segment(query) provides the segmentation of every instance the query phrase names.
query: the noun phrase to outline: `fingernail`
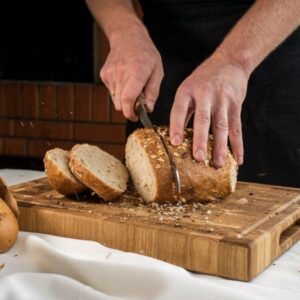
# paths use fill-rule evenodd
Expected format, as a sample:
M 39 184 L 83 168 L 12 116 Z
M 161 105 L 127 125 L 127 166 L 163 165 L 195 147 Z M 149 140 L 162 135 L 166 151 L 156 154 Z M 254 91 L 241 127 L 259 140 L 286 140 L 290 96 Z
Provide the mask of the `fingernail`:
M 196 160 L 200 161 L 204 161 L 205 157 L 204 152 L 202 149 L 198 149 L 195 154 L 195 156 Z
M 180 135 L 176 134 L 174 136 L 173 134 L 172 140 L 172 144 L 175 146 L 179 146 L 181 143 L 181 139 Z
M 222 156 L 218 156 L 214 161 L 214 164 L 216 168 L 220 168 L 224 166 L 224 158 Z

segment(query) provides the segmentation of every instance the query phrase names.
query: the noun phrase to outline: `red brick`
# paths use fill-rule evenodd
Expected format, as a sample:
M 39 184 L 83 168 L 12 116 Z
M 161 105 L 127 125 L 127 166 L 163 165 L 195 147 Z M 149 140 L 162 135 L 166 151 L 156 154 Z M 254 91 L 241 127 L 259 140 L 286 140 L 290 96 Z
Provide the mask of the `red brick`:
M 62 139 L 71 140 L 73 137 L 73 123 L 46 122 L 48 121 L 23 121 L 23 123 L 17 122 L 15 124 L 15 136 L 22 137 L 30 137 L 48 139 Z
M 6 108 L 6 115 L 10 117 L 17 117 L 21 116 L 21 88 L 19 83 L 15 82 L 7 82 L 5 88 Z
M 70 150 L 74 145 L 74 144 L 75 143 L 66 141 L 50 140 L 32 139 L 28 139 L 28 154 L 26 155 L 33 157 L 44 157 L 44 156 L 46 152 L 47 151 L 56 147 L 58 147 L 66 150 Z
M 125 140 L 125 126 L 120 125 L 86 124 L 75 124 L 75 137 L 76 141 L 85 142 L 106 142 L 123 143 Z
M 39 88 L 39 114 L 41 119 L 50 119 L 54 120 L 57 119 L 57 115 L 56 94 L 56 86 L 53 84 L 41 84 Z
M 109 114 L 110 104 L 109 93 L 107 89 L 103 84 L 98 84 L 100 85 L 94 85 L 92 88 L 92 120 L 96 122 L 109 122 Z
M 4 141 L 4 146 L 3 153 L 4 155 L 19 156 L 23 156 L 27 153 L 25 153 L 26 149 L 26 143 L 25 139 L 11 138 L 5 138 Z
M 111 122 L 116 123 L 120 123 L 125 124 L 126 122 L 126 118 L 124 117 L 122 112 L 115 110 L 115 109 L 112 105 L 111 107 Z
M 4 116 L 5 114 L 5 104 L 4 89 L 4 84 L 2 83 L 0 83 L 0 116 Z
M 1 119 L 0 122 L 0 136 L 12 136 L 14 132 L 14 122 L 13 120 Z
M 23 107 L 23 115 L 24 117 L 33 118 L 37 118 L 38 116 L 38 84 L 34 83 L 25 83 L 24 82 L 22 91 Z
M 75 120 L 84 121 L 90 121 L 91 119 L 91 85 L 89 84 L 74 84 L 74 108 Z
M 62 85 L 57 85 L 56 94 L 57 92 L 57 107 L 58 119 L 61 120 L 73 120 L 74 115 L 73 96 L 73 85 L 71 84 L 60 84 Z

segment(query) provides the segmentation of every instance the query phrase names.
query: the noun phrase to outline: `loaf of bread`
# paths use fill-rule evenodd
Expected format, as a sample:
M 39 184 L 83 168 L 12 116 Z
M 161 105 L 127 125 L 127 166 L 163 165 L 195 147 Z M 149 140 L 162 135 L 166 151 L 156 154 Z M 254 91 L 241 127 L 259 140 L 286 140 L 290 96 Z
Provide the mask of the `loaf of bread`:
M 0 198 L 0 253 L 6 252 L 8 250 L 12 247 L 16 240 L 19 229 L 17 220 L 13 212 L 12 211 L 2 198 Z
M 17 220 L 17 216 L 19 215 L 19 212 L 16 200 L 10 192 L 7 186 L 0 176 L 0 253 L 8 251 L 14 244 L 17 238 L 19 228 Z
M 102 198 L 107 201 L 115 199 L 121 195 L 126 190 L 128 178 L 129 177 L 128 170 L 122 162 L 113 156 L 102 150 L 99 147 L 87 144 L 78 144 L 73 147 L 70 153 L 70 161 L 69 165 L 72 172 L 78 179 L 95 192 Z
M 64 195 L 70 195 L 78 193 L 83 191 L 88 188 L 80 182 L 71 172 L 69 166 L 69 151 L 64 150 L 59 148 L 55 148 L 46 152 L 45 158 L 44 159 L 44 163 L 45 169 L 50 185 L 56 190 L 60 193 Z
M 192 139 L 193 133 L 192 129 L 186 129 L 183 143 L 177 147 L 173 147 L 170 142 L 167 128 L 158 128 L 160 135 L 163 136 L 168 148 L 172 154 L 178 168 L 181 180 L 181 194 L 177 195 L 168 157 L 159 137 L 152 129 L 139 129 L 130 135 L 127 141 L 125 152 L 126 160 L 126 164 L 129 170 L 134 186 L 143 199 L 149 202 L 155 202 L 194 201 L 204 202 L 225 197 L 234 191 L 237 179 L 237 164 L 229 150 L 228 150 L 225 167 L 217 169 L 213 167 L 212 158 L 212 137 L 209 138 L 208 145 L 208 153 L 205 162 L 201 163 L 194 160 L 192 156 Z

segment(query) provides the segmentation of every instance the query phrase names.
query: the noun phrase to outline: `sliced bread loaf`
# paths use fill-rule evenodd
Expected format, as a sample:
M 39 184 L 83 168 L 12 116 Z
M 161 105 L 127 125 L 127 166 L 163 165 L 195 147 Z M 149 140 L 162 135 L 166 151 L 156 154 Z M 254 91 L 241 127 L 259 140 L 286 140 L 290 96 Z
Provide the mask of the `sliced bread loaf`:
M 170 164 L 166 153 L 159 137 L 152 129 L 139 129 L 130 135 L 127 141 L 125 152 L 126 158 L 126 163 L 132 178 L 135 187 L 144 200 L 151 202 L 161 202 L 182 200 L 183 201 L 207 201 L 227 196 L 235 190 L 237 175 L 237 164 L 230 152 L 228 151 L 225 166 L 219 169 L 214 168 L 212 164 L 212 136 L 208 142 L 208 153 L 205 162 L 201 163 L 195 161 L 192 156 L 192 137 L 193 133 L 192 129 L 186 129 L 185 132 L 184 142 L 178 147 L 173 147 L 170 142 L 167 128 L 158 128 L 159 132 L 163 137 L 168 147 L 174 158 L 180 174 L 182 191 L 181 195 L 177 196 L 175 186 L 173 182 Z
M 98 194 L 102 199 L 109 201 L 114 199 L 121 195 L 126 190 L 128 178 L 129 177 L 128 170 L 122 162 L 113 156 L 102 150 L 99 147 L 87 144 L 78 144 L 73 147 L 70 153 L 70 161 L 69 165 L 71 170 L 76 177 L 87 186 Z
M 80 182 L 71 172 L 69 166 L 69 151 L 64 150 L 59 148 L 55 148 L 46 152 L 44 160 L 44 164 L 46 173 L 48 178 L 48 180 L 52 187 L 60 193 L 64 195 L 70 195 L 84 191 L 87 187 Z

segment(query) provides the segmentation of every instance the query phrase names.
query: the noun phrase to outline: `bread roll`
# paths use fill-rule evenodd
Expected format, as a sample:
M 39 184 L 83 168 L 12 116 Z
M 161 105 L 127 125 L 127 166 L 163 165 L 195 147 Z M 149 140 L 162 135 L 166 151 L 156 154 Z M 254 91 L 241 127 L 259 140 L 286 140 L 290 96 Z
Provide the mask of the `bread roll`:
M 122 162 L 113 156 L 102 150 L 99 147 L 87 144 L 82 144 L 80 145 L 75 145 L 70 152 L 70 168 L 72 172 L 78 179 L 95 192 L 103 199 L 109 201 L 118 197 L 126 190 L 128 178 L 129 177 L 128 170 Z
M 135 187 L 143 199 L 149 202 L 172 202 L 180 200 L 183 201 L 197 201 L 202 202 L 222 198 L 234 192 L 237 178 L 237 164 L 229 150 L 228 151 L 224 168 L 215 169 L 212 164 L 212 137 L 209 138 L 208 145 L 208 153 L 205 162 L 199 163 L 192 158 L 192 137 L 193 133 L 192 129 L 186 129 L 184 135 L 184 142 L 178 147 L 173 147 L 170 143 L 167 128 L 159 128 L 158 131 L 163 137 L 178 167 L 181 180 L 181 193 L 178 197 L 173 181 L 171 169 L 168 157 L 158 135 L 151 129 L 139 129 L 130 135 L 127 141 L 125 152 L 126 160 L 126 164 L 128 168 Z
M 60 193 L 64 195 L 70 195 L 84 191 L 87 187 L 80 182 L 71 172 L 69 168 L 69 151 L 64 150 L 59 148 L 55 148 L 46 152 L 45 158 L 44 159 L 44 163 L 45 169 L 50 185 L 56 190 Z

